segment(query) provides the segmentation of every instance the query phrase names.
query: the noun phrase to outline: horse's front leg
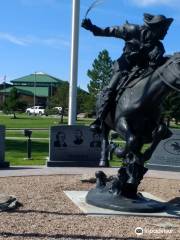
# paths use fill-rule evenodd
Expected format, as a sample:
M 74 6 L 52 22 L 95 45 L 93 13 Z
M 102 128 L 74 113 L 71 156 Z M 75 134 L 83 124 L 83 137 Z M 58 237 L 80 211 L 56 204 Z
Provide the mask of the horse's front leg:
M 108 127 L 107 126 L 103 124 L 102 131 L 102 137 L 101 152 L 101 156 L 99 166 L 102 167 L 109 167 L 109 163 L 108 159 L 109 153 L 109 147 L 108 149 L 109 143 L 108 139 L 109 131 L 110 131 Z
M 141 160 L 142 154 L 141 155 L 141 151 L 143 144 L 143 142 L 141 137 L 134 134 L 131 130 L 131 128 L 126 118 L 121 118 L 119 122 L 118 127 L 116 130 L 117 132 L 121 132 L 124 137 L 126 140 L 125 148 L 124 149 L 124 153 L 126 153 L 126 155 L 124 159 L 125 165 L 120 168 L 118 174 L 118 185 L 115 181 L 115 186 L 117 185 L 119 186 L 117 187 L 112 186 L 113 191 L 121 191 L 122 194 L 128 197 L 132 197 L 136 196 L 138 186 L 143 178 L 143 177 L 147 170 L 144 166 L 144 164 Z
M 161 123 L 158 127 L 154 132 L 153 136 L 153 140 L 150 146 L 144 153 L 142 157 L 143 162 L 148 161 L 151 157 L 153 153 L 157 147 L 161 140 L 171 136 L 172 134 L 168 128 L 165 123 Z
M 117 147 L 114 149 L 114 153 L 117 157 L 126 159 L 130 154 L 134 156 L 132 161 L 135 161 L 139 163 L 137 164 L 142 164 L 141 160 L 141 156 L 142 140 L 141 138 L 134 135 L 131 130 L 127 120 L 125 119 L 127 118 L 121 118 L 116 129 L 116 131 L 121 133 L 124 136 L 125 140 L 125 145 L 122 149 L 122 147 Z

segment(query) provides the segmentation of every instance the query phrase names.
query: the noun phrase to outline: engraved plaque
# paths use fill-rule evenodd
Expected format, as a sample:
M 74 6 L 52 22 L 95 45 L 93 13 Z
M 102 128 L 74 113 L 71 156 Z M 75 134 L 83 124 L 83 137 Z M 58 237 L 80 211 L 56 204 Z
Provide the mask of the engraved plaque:
M 94 133 L 90 131 L 89 127 L 85 126 L 80 126 L 76 125 L 70 126 L 64 126 L 55 126 L 51 127 L 50 132 L 50 155 L 48 163 L 47 161 L 47 166 L 88 166 L 98 166 L 100 160 L 101 150 L 101 144 L 102 138 L 100 134 Z

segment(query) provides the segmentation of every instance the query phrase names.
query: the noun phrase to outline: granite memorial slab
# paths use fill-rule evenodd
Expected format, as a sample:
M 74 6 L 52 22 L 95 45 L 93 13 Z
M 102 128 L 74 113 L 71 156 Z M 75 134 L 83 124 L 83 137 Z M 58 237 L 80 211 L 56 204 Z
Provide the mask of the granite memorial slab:
M 9 167 L 9 162 L 6 162 L 5 159 L 5 127 L 4 125 L 0 125 L 0 168 L 5 168 Z
M 101 135 L 96 133 L 91 132 L 89 127 L 85 126 L 78 126 L 75 125 L 71 126 L 55 126 L 51 127 L 50 132 L 50 148 L 49 159 L 46 166 L 50 166 L 54 167 L 56 166 L 85 167 L 95 167 L 99 166 L 99 164 L 101 153 Z
M 180 171 L 180 130 L 176 129 L 171 129 L 171 130 L 173 133 L 173 135 L 169 138 L 161 141 L 156 149 L 153 154 L 147 165 L 149 169 L 165 170 L 172 171 Z

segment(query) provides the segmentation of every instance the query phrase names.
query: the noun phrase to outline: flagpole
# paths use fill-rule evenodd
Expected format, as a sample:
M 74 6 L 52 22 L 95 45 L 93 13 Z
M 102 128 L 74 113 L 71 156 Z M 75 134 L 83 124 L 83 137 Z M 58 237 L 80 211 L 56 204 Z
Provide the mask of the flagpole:
M 72 0 L 72 30 L 71 49 L 71 66 L 70 75 L 69 94 L 69 104 L 68 121 L 68 125 L 72 125 L 76 124 L 76 117 L 77 111 L 76 113 L 77 103 L 77 88 L 78 68 L 78 55 L 79 35 L 79 20 L 80 4 L 80 0 Z

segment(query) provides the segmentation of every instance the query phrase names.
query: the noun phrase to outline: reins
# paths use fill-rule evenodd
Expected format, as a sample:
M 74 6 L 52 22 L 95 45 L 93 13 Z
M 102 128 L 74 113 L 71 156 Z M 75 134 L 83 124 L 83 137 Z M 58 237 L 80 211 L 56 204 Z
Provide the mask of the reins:
M 168 86 L 172 89 L 178 92 L 180 92 L 180 89 L 179 89 L 171 84 L 171 83 L 168 82 L 164 76 L 162 76 L 162 72 L 161 74 L 158 68 L 157 71 L 157 72 L 160 77 L 161 80 Z M 166 64 L 168 68 L 168 69 L 171 73 L 173 75 L 177 78 L 180 79 L 180 75 L 178 75 L 176 71 L 174 72 L 171 70 L 170 63 L 168 64 Z M 175 63 L 180 63 L 180 60 L 174 61 L 172 59 L 172 63 L 177 64 Z

